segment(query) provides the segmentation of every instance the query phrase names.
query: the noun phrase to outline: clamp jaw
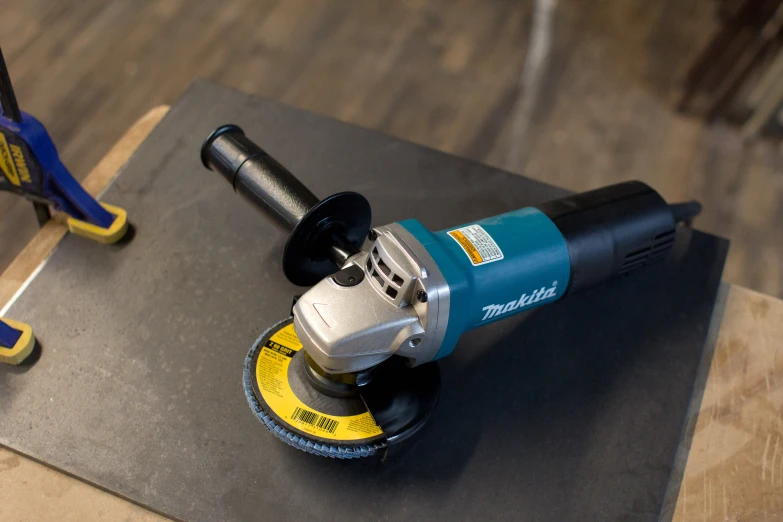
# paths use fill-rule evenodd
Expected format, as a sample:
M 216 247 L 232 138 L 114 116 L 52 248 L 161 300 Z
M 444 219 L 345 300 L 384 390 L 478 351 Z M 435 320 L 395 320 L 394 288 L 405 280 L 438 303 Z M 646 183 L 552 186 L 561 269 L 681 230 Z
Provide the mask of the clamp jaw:
M 27 324 L 7 319 L 0 319 L 0 363 L 18 365 L 28 357 L 33 350 L 35 343 L 35 339 L 31 327 Z
M 43 125 L 32 116 L 19 110 L 4 60 L 0 50 L 0 99 L 3 111 L 0 120 L 0 189 L 21 195 L 34 202 L 40 225 L 44 224 L 49 218 L 48 205 L 69 215 L 68 227 L 71 232 L 105 244 L 112 244 L 122 238 L 128 227 L 127 214 L 123 209 L 98 202 L 80 186 L 60 160 L 55 146 Z

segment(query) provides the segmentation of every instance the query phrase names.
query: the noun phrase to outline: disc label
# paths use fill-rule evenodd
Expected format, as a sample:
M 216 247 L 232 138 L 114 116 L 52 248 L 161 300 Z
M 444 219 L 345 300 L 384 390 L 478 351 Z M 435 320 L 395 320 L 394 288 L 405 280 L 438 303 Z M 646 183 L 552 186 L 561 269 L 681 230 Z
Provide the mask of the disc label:
M 289 365 L 294 354 L 303 347 L 294 330 L 293 324 L 288 324 L 273 335 L 260 351 L 257 361 L 255 372 L 258 387 L 264 400 L 276 415 L 302 432 L 325 439 L 334 440 L 340 442 L 365 439 L 381 435 L 382 431 L 376 423 L 369 411 L 357 415 L 345 416 L 328 415 L 307 406 L 296 396 L 288 380 Z

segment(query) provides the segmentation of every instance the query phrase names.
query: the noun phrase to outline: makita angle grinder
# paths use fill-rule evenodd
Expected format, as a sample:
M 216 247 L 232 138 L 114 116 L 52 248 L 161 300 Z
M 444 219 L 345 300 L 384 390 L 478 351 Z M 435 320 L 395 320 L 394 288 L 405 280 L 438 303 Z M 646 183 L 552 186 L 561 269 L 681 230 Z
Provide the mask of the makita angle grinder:
M 202 164 L 226 178 L 238 193 L 289 233 L 283 255 L 283 272 L 292 283 L 310 287 L 295 303 L 292 317 L 273 326 L 259 338 L 246 357 L 244 383 L 251 409 L 275 436 L 298 448 L 324 457 L 351 458 L 374 455 L 409 438 L 424 426 L 437 401 L 441 381 L 435 361 L 452 353 L 462 333 L 589 288 L 615 276 L 628 274 L 666 256 L 674 243 L 677 223 L 690 220 L 701 211 L 697 202 L 668 205 L 657 192 L 639 181 L 621 183 L 434 232 L 412 219 L 371 228 L 370 203 L 357 192 L 340 192 L 319 201 L 296 177 L 245 136 L 239 127 L 227 124 L 214 131 L 202 145 Z

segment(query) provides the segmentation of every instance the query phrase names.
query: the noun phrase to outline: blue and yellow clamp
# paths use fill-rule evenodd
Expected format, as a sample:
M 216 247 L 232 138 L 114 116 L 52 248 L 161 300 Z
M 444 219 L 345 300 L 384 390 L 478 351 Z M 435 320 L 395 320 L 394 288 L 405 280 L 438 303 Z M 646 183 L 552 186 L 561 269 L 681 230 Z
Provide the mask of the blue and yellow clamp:
M 51 217 L 50 207 L 68 214 L 67 225 L 70 232 L 104 244 L 114 244 L 124 236 L 128 228 L 127 212 L 121 208 L 96 201 L 73 177 L 60 159 L 55 146 L 44 126 L 32 116 L 20 111 L 3 56 L 0 49 L 0 102 L 2 109 L 0 116 L 0 190 L 18 194 L 32 201 L 40 226 L 44 225 Z M 35 344 L 35 337 L 30 326 L 20 322 L 0 318 L 0 363 L 19 364 L 31 353 Z
M 7 319 L 0 319 L 0 363 L 17 365 L 24 361 L 32 352 L 35 345 L 35 339 L 31 327 L 27 324 Z
M 123 209 L 96 201 L 73 177 L 60 160 L 55 146 L 43 125 L 32 116 L 19 109 L 4 59 L 0 49 L 0 99 L 2 106 L 0 123 L 0 190 L 19 194 L 32 201 L 40 224 L 44 224 L 50 217 L 49 206 L 68 214 L 67 224 L 70 232 L 106 244 L 116 243 L 123 237 L 128 227 L 127 214 Z

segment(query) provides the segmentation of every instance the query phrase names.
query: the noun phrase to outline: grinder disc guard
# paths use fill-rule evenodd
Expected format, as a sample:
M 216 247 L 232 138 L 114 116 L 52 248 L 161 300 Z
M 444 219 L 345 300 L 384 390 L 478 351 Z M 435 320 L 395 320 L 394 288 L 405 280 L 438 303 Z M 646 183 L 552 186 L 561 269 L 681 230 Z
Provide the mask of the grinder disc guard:
M 250 407 L 259 419 L 274 435 L 296 448 L 318 455 L 339 458 L 357 458 L 383 453 L 388 446 L 403 442 L 419 431 L 428 419 L 437 401 L 439 386 L 439 372 L 436 364 L 429 364 L 413 369 L 407 369 L 404 359 L 393 357 L 379 366 L 371 383 L 363 387 L 360 396 L 344 398 L 331 397 L 314 388 L 307 373 L 305 353 L 293 327 L 293 319 L 289 318 L 270 328 L 256 341 L 245 360 L 244 385 Z

